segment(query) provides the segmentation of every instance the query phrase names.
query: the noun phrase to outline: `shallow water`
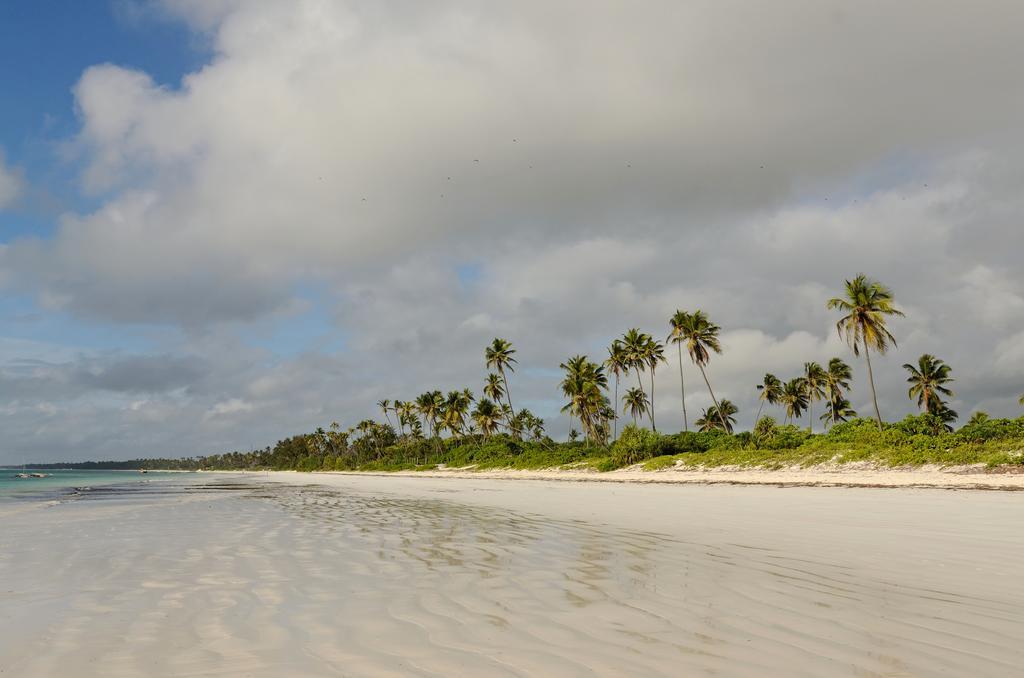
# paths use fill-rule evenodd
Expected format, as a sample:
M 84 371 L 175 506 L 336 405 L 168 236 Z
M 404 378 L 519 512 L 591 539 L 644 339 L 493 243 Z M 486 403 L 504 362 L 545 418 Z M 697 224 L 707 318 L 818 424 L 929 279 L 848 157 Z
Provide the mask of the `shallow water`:
M 341 481 L 342 487 L 276 483 L 250 476 L 183 479 L 141 490 L 87 494 L 65 503 L 0 512 L 0 668 L 10 675 L 292 675 L 788 675 L 1013 675 L 1024 662 L 1024 595 L 1013 570 L 1021 549 L 999 523 L 970 536 L 969 522 L 931 518 L 935 531 L 908 530 L 938 505 L 961 512 L 1018 511 L 1018 504 L 955 493 L 709 488 L 603 488 L 493 481 L 409 482 L 359 478 Z M 887 504 L 902 511 L 902 533 L 877 523 Z M 836 520 L 820 507 L 839 503 Z

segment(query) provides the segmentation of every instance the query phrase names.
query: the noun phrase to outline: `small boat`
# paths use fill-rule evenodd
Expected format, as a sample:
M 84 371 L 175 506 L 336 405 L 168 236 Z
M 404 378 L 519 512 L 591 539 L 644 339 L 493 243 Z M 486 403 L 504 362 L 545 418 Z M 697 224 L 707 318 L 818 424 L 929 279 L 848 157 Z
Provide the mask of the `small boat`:
M 31 476 L 29 477 L 38 478 L 45 478 L 49 474 L 34 472 L 29 474 Z
M 13 477 L 17 478 L 26 479 L 30 477 L 27 473 L 18 473 Z

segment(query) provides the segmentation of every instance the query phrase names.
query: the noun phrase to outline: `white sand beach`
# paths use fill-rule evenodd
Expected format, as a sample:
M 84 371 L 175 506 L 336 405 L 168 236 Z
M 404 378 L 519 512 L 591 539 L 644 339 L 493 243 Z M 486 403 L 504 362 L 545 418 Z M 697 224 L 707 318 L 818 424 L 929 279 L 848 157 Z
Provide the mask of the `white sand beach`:
M 1014 492 L 954 492 L 939 490 L 549 482 L 545 481 L 282 473 L 189 475 L 157 492 L 0 508 L 0 671 L 11 676 L 577 676 L 701 675 L 758 676 L 1010 676 L 1024 667 L 1024 589 L 1022 585 L 1024 495 Z

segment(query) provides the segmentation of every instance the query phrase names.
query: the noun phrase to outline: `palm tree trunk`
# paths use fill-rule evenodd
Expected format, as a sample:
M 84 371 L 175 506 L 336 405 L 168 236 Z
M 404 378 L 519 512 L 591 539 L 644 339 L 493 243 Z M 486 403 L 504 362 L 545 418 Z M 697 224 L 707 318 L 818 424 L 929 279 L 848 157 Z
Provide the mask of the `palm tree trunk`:
M 513 408 L 510 396 L 509 385 L 505 374 L 502 368 L 499 368 L 499 372 L 501 375 L 503 382 L 505 386 L 505 393 L 508 404 L 510 409 L 511 417 L 514 418 L 515 416 L 514 408 Z
M 723 425 L 723 430 L 728 432 L 729 428 L 724 415 L 714 394 L 703 366 L 699 362 L 697 367 L 699 367 L 712 399 L 716 410 Z
M 613 410 L 614 414 L 613 425 L 614 430 L 613 441 L 617 438 L 617 433 L 618 409 L 619 404 L 618 400 L 619 376 L 616 371 L 615 378 L 615 400 L 613 404 Z
M 638 380 L 638 386 L 641 392 L 645 393 L 643 387 L 640 370 L 638 366 L 635 369 Z M 648 416 L 652 423 L 652 429 L 654 425 L 653 415 L 651 411 L 652 408 L 648 408 Z
M 868 347 L 866 343 L 864 345 L 864 352 L 869 374 L 869 382 L 872 393 L 873 404 L 876 414 L 876 420 L 878 425 L 879 431 L 882 431 L 883 427 L 879 409 L 877 399 L 873 377 L 873 373 L 870 360 Z
M 761 413 L 763 409 L 765 402 L 762 398 L 754 423 L 756 427 L 756 425 L 760 418 Z
M 681 389 L 682 408 L 684 420 L 684 431 L 688 431 L 688 424 L 685 400 L 685 390 L 683 374 L 683 364 L 681 350 L 681 342 L 677 342 L 677 346 L 679 362 L 679 369 Z
M 654 383 L 655 371 L 654 367 L 652 365 L 651 372 L 651 386 L 652 386 L 650 399 L 651 405 L 650 410 L 650 414 L 652 425 L 652 430 L 656 432 L 655 418 L 654 409 L 655 405 L 654 401 L 655 385 Z
M 808 406 L 809 428 L 809 433 L 813 433 L 813 397 L 808 397 Z

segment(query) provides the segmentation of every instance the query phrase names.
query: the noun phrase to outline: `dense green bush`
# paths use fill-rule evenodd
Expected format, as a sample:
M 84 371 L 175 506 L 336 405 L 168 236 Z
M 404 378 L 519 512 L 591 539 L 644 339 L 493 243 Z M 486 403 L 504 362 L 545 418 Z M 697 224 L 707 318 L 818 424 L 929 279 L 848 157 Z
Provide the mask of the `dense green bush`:
M 650 430 L 631 424 L 625 427 L 618 438 L 611 447 L 611 457 L 619 466 L 626 466 L 638 463 L 662 453 L 662 446 L 663 437 Z

